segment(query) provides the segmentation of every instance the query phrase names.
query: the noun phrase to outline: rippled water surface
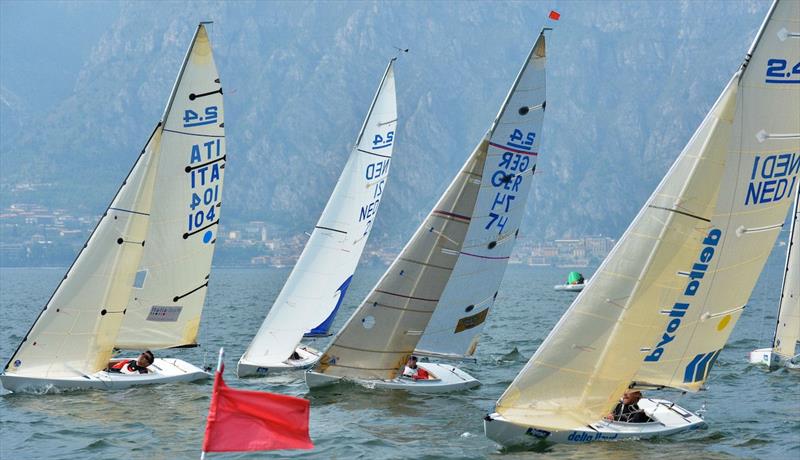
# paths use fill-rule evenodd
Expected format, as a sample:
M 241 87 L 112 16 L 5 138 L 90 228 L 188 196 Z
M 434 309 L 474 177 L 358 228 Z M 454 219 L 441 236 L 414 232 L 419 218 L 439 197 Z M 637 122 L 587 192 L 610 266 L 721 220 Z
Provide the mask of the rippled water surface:
M 353 458 L 578 458 L 583 459 L 670 458 L 800 458 L 800 375 L 781 371 L 770 373 L 746 364 L 745 354 L 770 342 L 782 269 L 784 248 L 778 248 L 771 258 L 743 316 L 712 372 L 707 391 L 692 395 L 668 394 L 689 409 L 707 408 L 708 430 L 657 441 L 551 447 L 544 452 L 503 452 L 483 436 L 481 420 L 574 298 L 574 294 L 553 291 L 552 286 L 562 281 L 569 269 L 510 266 L 477 353 L 477 362 L 461 366 L 484 383 L 480 388 L 448 395 L 427 396 L 395 391 L 369 391 L 353 385 L 339 385 L 309 395 L 302 379 L 237 379 L 230 370 L 226 375 L 228 383 L 237 388 L 260 389 L 308 397 L 311 401 L 311 434 L 317 448 L 310 452 L 280 452 L 278 457 Z M 198 458 L 212 386 L 210 382 L 142 387 L 115 392 L 93 391 L 40 395 L 6 394 L 0 395 L 0 459 L 73 458 L 99 459 L 118 458 Z M 228 368 L 232 370 L 289 272 L 280 269 L 214 269 L 200 338 L 203 348 L 165 351 L 159 356 L 174 356 L 199 364 L 213 364 L 218 347 L 225 346 Z M 5 361 L 15 349 L 63 273 L 64 269 L 1 269 L 0 274 L 0 321 L 5 332 L 0 340 L 0 356 Z M 340 327 L 383 270 L 364 268 L 357 273 L 336 325 Z M 276 453 L 216 454 L 209 458 L 241 458 L 276 457 Z

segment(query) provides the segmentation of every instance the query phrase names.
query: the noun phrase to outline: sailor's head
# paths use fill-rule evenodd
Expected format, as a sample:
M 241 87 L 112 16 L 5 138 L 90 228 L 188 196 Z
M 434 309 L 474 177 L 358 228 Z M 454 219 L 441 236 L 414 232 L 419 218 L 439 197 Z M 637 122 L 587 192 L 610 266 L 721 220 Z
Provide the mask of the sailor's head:
M 152 364 L 153 364 L 154 360 L 154 355 L 149 349 L 139 355 L 136 361 L 138 367 L 147 367 Z
M 641 391 L 627 390 L 622 397 L 622 402 L 627 405 L 632 404 L 638 403 L 642 396 Z
M 410 356 L 407 361 L 406 365 L 411 368 L 416 368 L 417 366 L 417 362 L 418 360 L 416 356 Z

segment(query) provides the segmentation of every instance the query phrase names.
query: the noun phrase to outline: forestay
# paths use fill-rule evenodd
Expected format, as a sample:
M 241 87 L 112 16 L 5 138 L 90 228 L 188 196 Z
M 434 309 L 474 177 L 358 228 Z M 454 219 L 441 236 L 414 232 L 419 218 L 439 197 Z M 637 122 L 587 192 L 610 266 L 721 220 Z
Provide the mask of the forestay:
M 586 287 L 498 402 L 497 411 L 512 422 L 554 429 L 571 429 L 601 420 L 631 382 L 664 385 L 695 391 L 701 386 L 739 316 L 770 251 L 791 200 L 797 177 L 798 136 L 794 134 L 799 123 L 797 86 L 771 82 L 766 76 L 768 61 L 778 55 L 798 63 L 798 47 L 781 39 L 780 29 L 796 27 L 787 18 L 798 17 L 798 3 L 783 2 L 774 7 L 741 70 L 731 80 L 674 165 Z M 779 180 L 784 180 L 784 193 L 776 192 Z
M 790 218 L 791 222 L 787 253 L 774 341 L 773 342 L 773 351 L 785 359 L 790 359 L 797 355 L 796 347 L 800 337 L 800 230 L 798 230 L 798 220 L 800 216 L 800 187 L 796 186 L 794 210 Z
M 173 94 L 164 114 L 164 125 L 161 143 L 162 158 L 157 173 L 154 192 L 159 198 L 153 204 L 144 253 L 127 311 L 116 344 L 117 348 L 161 348 L 195 345 L 209 279 L 211 263 L 218 231 L 226 155 L 222 88 L 205 26 L 200 24 L 195 34 L 173 89 Z
M 447 285 L 417 347 L 417 353 L 455 358 L 473 355 L 490 309 L 494 302 L 516 240 L 530 190 L 541 140 L 541 131 L 544 115 L 546 90 L 545 69 L 545 37 L 540 35 L 505 100 L 488 135 L 489 143 L 480 145 L 488 149 L 481 173 L 481 183 L 472 212 L 466 216 L 470 223 L 464 243 Z
M 492 278 L 478 282 L 487 284 L 485 291 L 470 285 L 468 291 L 460 294 L 448 293 L 448 284 L 460 259 L 467 257 L 489 262 L 493 268 L 475 265 L 470 268 L 489 271 L 493 277 L 501 276 L 496 265 L 506 263 L 519 220 L 517 202 L 508 197 L 522 195 L 527 189 L 533 169 L 539 134 L 532 131 L 519 135 L 514 132 L 515 126 L 539 126 L 544 103 L 543 93 L 528 90 L 530 83 L 544 80 L 531 77 L 526 73 L 543 71 L 544 55 L 544 37 L 540 36 L 513 88 L 496 121 L 402 251 L 334 340 L 314 370 L 333 376 L 368 379 L 390 379 L 395 377 L 409 355 L 413 352 L 441 299 L 448 296 L 460 311 L 475 303 L 475 314 L 489 307 L 499 282 Z M 531 123 L 518 123 L 518 117 L 533 118 Z M 509 110 L 508 118 L 503 117 L 509 101 L 513 104 Z M 465 277 L 470 265 L 458 272 Z M 508 142 L 520 144 L 509 151 Z M 482 231 L 469 231 L 474 226 L 482 227 Z M 495 198 L 501 201 L 492 209 Z M 494 176 L 497 186 L 490 183 Z
M 297 263 L 252 342 L 241 359 L 249 363 L 266 366 L 280 363 L 288 359 L 305 334 L 323 335 L 328 333 L 336 313 L 341 305 L 373 225 L 387 180 L 393 149 L 397 120 L 393 59 L 387 67 L 350 156 L 328 202 Z

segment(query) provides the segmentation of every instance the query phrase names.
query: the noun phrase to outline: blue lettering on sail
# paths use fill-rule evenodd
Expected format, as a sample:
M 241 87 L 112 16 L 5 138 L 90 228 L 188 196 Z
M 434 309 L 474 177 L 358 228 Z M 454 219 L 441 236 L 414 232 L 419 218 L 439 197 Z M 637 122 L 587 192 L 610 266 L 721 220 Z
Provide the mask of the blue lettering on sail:
M 764 156 L 756 155 L 753 162 L 750 179 L 745 198 L 745 206 L 776 202 L 792 196 L 800 170 L 800 156 L 796 153 L 782 153 Z
M 500 234 L 504 231 L 509 218 L 508 214 L 513 210 L 512 205 L 524 179 L 524 174 L 531 168 L 531 157 L 538 155 L 532 149 L 536 134 L 530 131 L 525 137 L 518 128 L 509 136 L 509 140 L 504 146 L 490 142 L 490 147 L 500 149 L 502 153 L 497 168 L 489 177 L 489 181 L 496 191 L 496 195 L 487 213 L 489 220 L 484 229 L 489 230 L 495 227 Z
M 213 139 L 208 141 L 194 144 L 189 149 L 189 163 L 186 168 L 190 188 L 189 207 L 190 211 L 187 217 L 187 232 L 194 232 L 214 222 L 216 218 L 220 201 L 220 183 L 224 161 L 219 161 L 222 157 L 221 139 Z M 214 242 L 213 233 L 209 230 L 203 234 L 202 241 L 207 244 Z
M 690 298 L 695 296 L 699 288 L 711 261 L 714 257 L 715 249 L 722 235 L 722 231 L 715 228 L 710 230 L 703 242 L 704 247 L 698 256 L 698 262 L 694 263 L 691 271 L 688 276 L 689 280 L 684 291 L 683 295 Z M 655 362 L 659 361 L 666 347 L 676 338 L 678 330 L 682 323 L 682 319 L 691 306 L 690 301 L 694 299 L 690 299 L 685 302 L 676 302 L 668 314 L 671 319 L 668 323 L 657 345 L 653 348 L 652 352 L 645 357 L 643 361 L 650 362 Z

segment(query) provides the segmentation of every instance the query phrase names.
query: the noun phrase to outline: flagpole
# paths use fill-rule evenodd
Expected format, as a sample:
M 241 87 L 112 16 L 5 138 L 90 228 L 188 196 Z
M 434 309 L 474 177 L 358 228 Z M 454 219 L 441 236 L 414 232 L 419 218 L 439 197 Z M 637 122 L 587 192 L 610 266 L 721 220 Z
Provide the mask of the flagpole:
M 224 353 L 224 347 L 221 347 L 219 351 L 218 362 L 216 372 L 221 372 L 222 368 L 223 359 Z M 201 455 L 200 460 L 205 460 L 206 451 L 201 451 Z
M 224 347 L 221 347 L 219 351 L 218 364 L 217 368 L 217 372 L 220 372 L 222 367 L 223 358 L 224 352 Z

